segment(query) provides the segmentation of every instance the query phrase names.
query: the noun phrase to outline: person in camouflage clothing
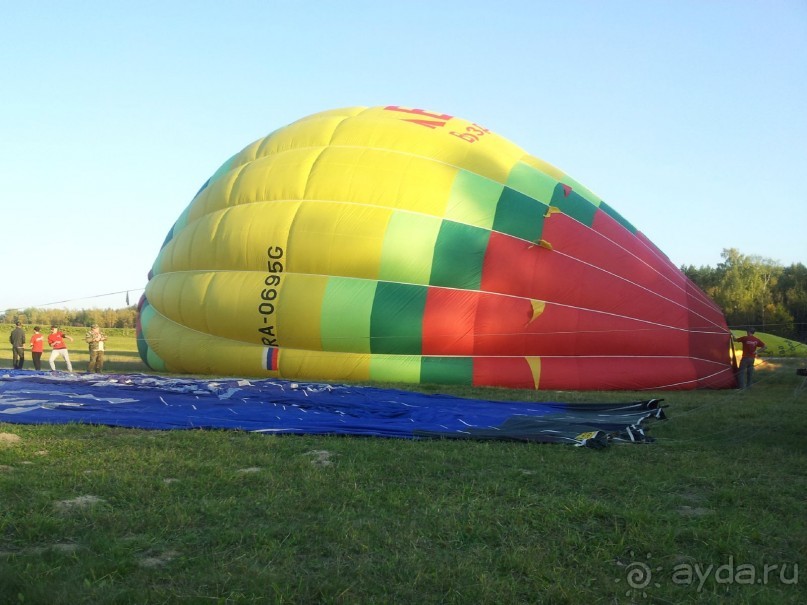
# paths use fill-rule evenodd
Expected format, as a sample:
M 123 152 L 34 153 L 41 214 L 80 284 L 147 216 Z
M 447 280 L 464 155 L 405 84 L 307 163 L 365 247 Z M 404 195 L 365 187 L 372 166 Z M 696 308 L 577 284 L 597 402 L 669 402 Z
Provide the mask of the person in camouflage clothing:
M 20 321 L 15 321 L 15 327 L 10 334 L 9 341 L 12 346 L 13 351 L 12 355 L 13 369 L 18 370 L 22 370 L 23 368 L 25 355 L 24 354 L 26 338 L 24 330 L 22 329 Z
M 105 347 L 104 344 L 108 337 L 102 332 L 97 324 L 94 324 L 85 336 L 85 340 L 88 344 L 89 350 L 89 358 L 88 373 L 101 373 L 103 368 Z

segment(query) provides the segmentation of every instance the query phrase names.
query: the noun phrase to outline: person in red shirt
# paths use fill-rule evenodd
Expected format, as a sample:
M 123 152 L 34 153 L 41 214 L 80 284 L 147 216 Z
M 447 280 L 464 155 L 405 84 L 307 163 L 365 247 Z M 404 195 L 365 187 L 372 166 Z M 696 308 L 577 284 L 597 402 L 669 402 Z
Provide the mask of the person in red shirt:
M 766 347 L 765 343 L 754 335 L 756 329 L 748 327 L 746 336 L 741 337 L 735 340 L 741 343 L 743 348 L 741 361 L 739 365 L 738 380 L 738 389 L 750 388 L 754 371 L 754 365 L 757 353 Z
M 44 347 L 44 336 L 40 333 L 40 329 L 38 326 L 33 328 L 34 329 L 34 333 L 31 338 L 30 343 L 33 363 L 36 371 L 41 370 L 41 358 Z
M 52 348 L 49 360 L 49 364 L 52 372 L 56 370 L 54 360 L 59 356 L 63 357 L 65 360 L 68 372 L 72 372 L 72 366 L 66 344 L 64 341 L 65 339 L 73 341 L 72 337 L 69 336 L 60 331 L 57 326 L 51 326 L 51 333 L 48 337 L 48 342 Z

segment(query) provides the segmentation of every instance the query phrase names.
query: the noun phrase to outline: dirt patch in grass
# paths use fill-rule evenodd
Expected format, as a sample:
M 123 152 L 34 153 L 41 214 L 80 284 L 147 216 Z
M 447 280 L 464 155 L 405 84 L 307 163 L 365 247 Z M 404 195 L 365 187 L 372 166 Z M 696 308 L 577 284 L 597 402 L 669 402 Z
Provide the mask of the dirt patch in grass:
M 49 552 L 57 552 L 65 554 L 70 554 L 74 553 L 80 549 L 80 545 L 73 543 L 56 543 L 40 546 L 33 546 L 11 551 L 0 551 L 0 557 L 4 557 L 26 555 L 40 555 Z
M 681 506 L 676 510 L 680 515 L 690 517 L 701 517 L 713 513 L 714 511 L 710 509 L 702 507 Z
M 10 433 L 0 433 L 0 446 L 8 446 L 17 444 L 21 442 L 21 438 L 18 435 Z
M 152 568 L 163 567 L 179 556 L 179 553 L 175 551 L 167 551 L 158 555 L 150 556 L 145 557 L 138 562 L 143 567 Z
M 97 504 L 105 502 L 103 499 L 93 495 L 84 495 L 71 499 L 59 501 L 55 503 L 56 509 L 63 511 L 68 511 L 78 509 L 87 509 Z
M 313 450 L 306 453 L 305 455 L 311 457 L 311 463 L 316 466 L 328 466 L 333 464 L 332 458 L 333 454 L 326 450 Z

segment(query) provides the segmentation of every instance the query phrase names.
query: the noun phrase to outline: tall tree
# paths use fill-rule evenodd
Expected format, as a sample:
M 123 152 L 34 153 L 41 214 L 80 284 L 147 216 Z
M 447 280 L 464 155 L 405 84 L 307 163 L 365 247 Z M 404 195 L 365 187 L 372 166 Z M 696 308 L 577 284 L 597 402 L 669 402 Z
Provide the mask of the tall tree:
M 755 326 L 766 329 L 766 314 L 774 304 L 772 290 L 783 270 L 782 266 L 775 261 L 757 256 L 748 256 L 741 254 L 736 248 L 723 249 L 721 256 L 724 260 L 718 266 L 718 271 L 723 274 L 714 296 L 715 300 L 724 310 L 731 323 L 737 322 Z
M 797 263 L 785 268 L 777 284 L 777 295 L 784 307 L 788 310 L 792 317 L 795 325 L 795 331 L 799 340 L 807 340 L 807 267 L 801 263 Z

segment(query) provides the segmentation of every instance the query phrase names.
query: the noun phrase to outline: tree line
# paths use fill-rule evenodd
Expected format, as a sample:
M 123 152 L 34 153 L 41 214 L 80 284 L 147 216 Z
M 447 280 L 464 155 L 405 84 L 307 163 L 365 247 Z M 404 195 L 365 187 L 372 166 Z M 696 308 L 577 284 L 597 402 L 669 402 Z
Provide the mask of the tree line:
M 47 328 L 52 325 L 63 327 L 87 327 L 95 324 L 107 328 L 134 328 L 136 325 L 137 309 L 136 305 L 124 308 L 116 309 L 85 309 L 81 310 L 28 308 L 21 310 L 9 309 L 0 315 L 0 322 L 7 323 L 13 323 L 19 321 L 26 325 L 33 326 L 37 325 Z
M 682 266 L 681 270 L 722 308 L 730 328 L 741 329 L 752 326 L 761 331 L 801 341 L 807 341 L 807 268 L 802 262 L 786 267 L 775 261 L 753 255 L 744 255 L 732 248 L 723 250 L 720 257 L 724 260 L 716 266 Z M 0 315 L 0 322 L 11 323 L 18 320 L 28 325 L 89 326 L 96 323 L 107 328 L 135 328 L 137 312 L 135 306 L 118 309 L 86 309 L 82 310 L 29 308 L 22 310 L 9 309 Z
M 691 265 L 681 267 L 682 271 L 720 306 L 730 328 L 740 329 L 754 326 L 757 330 L 800 341 L 807 341 L 807 267 L 800 262 L 786 267 L 775 261 L 754 255 L 743 255 L 737 249 L 731 248 L 721 252 L 722 262 L 715 267 L 703 266 L 697 268 Z

